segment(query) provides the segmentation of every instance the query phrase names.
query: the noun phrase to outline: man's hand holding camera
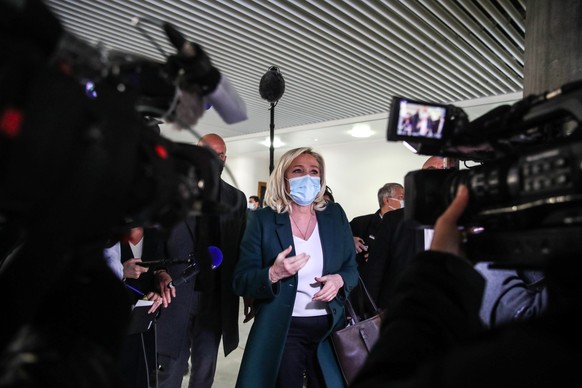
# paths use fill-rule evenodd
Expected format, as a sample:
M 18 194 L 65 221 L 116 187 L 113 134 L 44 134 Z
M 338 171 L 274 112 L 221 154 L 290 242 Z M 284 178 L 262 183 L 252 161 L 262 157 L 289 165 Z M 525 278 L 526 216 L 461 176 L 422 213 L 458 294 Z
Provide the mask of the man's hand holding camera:
M 459 185 L 456 196 L 444 213 L 438 218 L 435 227 L 435 232 L 431 244 L 431 250 L 442 252 L 465 258 L 462 246 L 461 232 L 459 232 L 457 222 L 466 208 L 469 201 L 469 192 L 467 186 Z

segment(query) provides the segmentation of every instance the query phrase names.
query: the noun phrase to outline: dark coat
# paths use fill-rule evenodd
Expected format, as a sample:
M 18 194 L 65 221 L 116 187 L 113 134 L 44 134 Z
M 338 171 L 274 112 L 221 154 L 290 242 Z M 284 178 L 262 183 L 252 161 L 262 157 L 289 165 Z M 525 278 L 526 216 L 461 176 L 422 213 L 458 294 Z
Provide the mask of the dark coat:
M 366 251 L 359 253 L 356 258 L 360 270 L 361 272 L 366 262 L 366 255 L 376 238 L 376 235 L 382 219 L 380 215 L 380 209 L 374 213 L 356 217 L 349 223 L 352 231 L 352 235 L 358 237 L 362 238 L 369 249 Z
M 375 239 L 369 248 L 370 254 L 362 272 L 362 278 L 367 288 L 378 307 L 385 308 L 394 293 L 394 288 L 403 271 L 408 267 L 418 253 L 424 251 L 424 231 L 418 229 L 418 225 L 413 220 L 404 220 L 404 208 L 385 213 L 376 232 Z
M 578 279 L 582 266 L 578 256 L 551 258 L 547 274 L 550 307 L 544 315 L 523 322 L 515 323 L 484 332 L 479 316 L 479 309 L 486 280 L 464 259 L 443 253 L 430 251 L 420 255 L 409 267 L 397 286 L 396 292 L 387 309 L 380 338 L 372 350 L 363 368 L 351 386 L 355 388 L 400 387 L 445 387 L 449 388 L 464 387 L 486 388 L 493 387 L 567 387 L 580 385 L 580 361 L 582 357 L 582 338 L 578 316 L 582 311 L 582 288 Z
M 215 275 L 206 266 L 189 284 L 182 284 L 177 290 L 177 295 L 167 309 L 163 310 L 158 322 L 158 349 L 159 353 L 176 358 L 183 342 L 189 341 L 191 316 L 199 313 L 206 303 L 211 303 L 211 298 L 205 298 L 204 293 L 217 292 L 216 288 L 220 287 L 221 322 L 216 322 L 222 326 L 222 339 L 225 356 L 237 348 L 239 340 L 238 326 L 239 310 L 239 297 L 232 291 L 232 279 L 234 268 L 239 257 L 239 246 L 246 223 L 246 196 L 239 190 L 221 180 L 220 193 L 220 201 L 229 211 L 219 216 L 213 215 L 200 219 L 191 218 L 177 225 L 167 241 L 167 257 L 171 259 L 187 259 L 190 254 L 206 250 L 208 245 L 217 245 L 223 253 L 223 260 L 217 271 L 218 282 L 213 282 L 202 292 L 195 290 L 196 283 L 205 282 Z M 203 225 L 207 228 L 209 219 L 213 219 L 213 226 L 218 219 L 218 229 L 204 239 L 212 239 L 203 244 L 198 241 Z M 187 264 L 171 265 L 168 270 L 173 279 L 178 279 Z
M 267 388 L 275 386 L 277 376 L 292 315 L 297 286 L 297 275 L 282 280 L 272 285 L 269 278 L 268 270 L 278 254 L 293 243 L 292 230 L 288 213 L 278 214 L 268 207 L 256 211 L 250 216 L 241 246 L 241 257 L 234 274 L 234 289 L 237 294 L 254 298 L 256 314 L 247 342 L 237 381 L 237 387 Z M 355 258 L 355 250 L 350 228 L 344 211 L 338 204 L 329 203 L 325 210 L 316 212 L 324 259 L 323 274 L 340 274 L 345 284 L 335 299 L 328 303 L 328 308 L 333 317 L 333 325 L 327 333 L 344 326 L 345 322 L 343 304 L 350 292 L 357 283 L 358 276 Z M 344 384 L 329 337 L 318 347 L 318 359 L 328 387 L 340 387 Z M 293 247 L 290 256 L 297 255 Z
M 246 197 L 243 192 L 223 181 L 221 181 L 220 199 L 222 203 L 228 204 L 232 207 L 232 212 L 220 216 L 220 239 L 217 243 L 222 251 L 224 257 L 219 274 L 220 278 L 221 312 L 223 337 L 222 339 L 225 356 L 237 348 L 239 341 L 238 323 L 239 315 L 239 307 L 240 297 L 233 292 L 232 283 L 234 270 L 239 258 L 240 243 L 242 239 L 246 224 L 246 216 L 247 202 Z

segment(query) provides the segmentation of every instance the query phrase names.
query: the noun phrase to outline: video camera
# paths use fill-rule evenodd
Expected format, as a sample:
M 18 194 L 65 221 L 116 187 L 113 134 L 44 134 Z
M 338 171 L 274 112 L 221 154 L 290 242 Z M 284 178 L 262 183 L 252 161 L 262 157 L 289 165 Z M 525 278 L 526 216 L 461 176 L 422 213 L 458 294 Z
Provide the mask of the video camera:
M 61 24 L 41 1 L 24 1 L 17 4 L 1 3 L 2 41 L 5 54 L 0 64 L 0 234 L 13 236 L 0 244 L 0 259 L 21 230 L 36 225 L 54 209 L 52 216 L 59 214 L 62 229 L 70 236 L 82 231 L 93 238 L 102 238 L 102 233 L 111 233 L 111 226 L 123 226 L 123 219 L 130 218 L 142 224 L 158 224 L 167 228 L 186 216 L 230 211 L 217 202 L 222 162 L 210 149 L 172 142 L 162 137 L 158 125 L 162 120 L 184 128 L 194 124 L 210 103 L 228 124 L 246 119 L 246 107 L 226 78 L 213 65 L 200 45 L 187 41 L 171 24 L 155 21 L 155 27 L 163 30 L 176 53 L 159 62 L 129 53 L 114 52 L 79 39 L 62 28 Z M 86 222 L 90 228 L 78 227 Z
M 461 160 L 479 162 L 476 166 L 461 170 L 421 170 L 408 173 L 405 178 L 405 219 L 416 221 L 422 227 L 432 226 L 453 199 L 460 184 L 466 185 L 470 193 L 470 202 L 460 221 L 467 235 L 468 256 L 475 260 L 496 260 L 535 266 L 542 265 L 549 257 L 579 252 L 582 248 L 582 142 L 580 125 L 582 121 L 582 82 L 573 82 L 553 91 L 527 97 L 511 105 L 500 106 L 470 122 L 464 110 L 455 106 L 394 97 L 391 106 L 387 135 L 388 141 L 405 141 L 420 154 L 457 158 Z

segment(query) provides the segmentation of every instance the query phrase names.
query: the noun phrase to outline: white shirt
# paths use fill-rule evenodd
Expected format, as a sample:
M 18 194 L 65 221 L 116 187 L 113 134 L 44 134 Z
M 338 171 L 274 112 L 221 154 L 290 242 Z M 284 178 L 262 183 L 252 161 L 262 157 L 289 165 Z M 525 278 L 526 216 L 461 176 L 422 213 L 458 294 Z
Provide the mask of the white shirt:
M 306 317 L 328 315 L 326 308 L 328 303 L 319 301 L 313 301 L 313 296 L 321 289 L 322 285 L 315 281 L 315 277 L 321 277 L 323 272 L 323 253 L 317 223 L 313 232 L 307 241 L 297 237 L 293 236 L 295 250 L 296 254 L 307 253 L 310 257 L 306 264 L 298 273 L 298 279 L 297 292 L 292 315 L 295 317 Z
M 133 245 L 130 241 L 129 243 L 133 256 L 133 258 L 140 258 L 142 257 L 143 249 L 143 236 L 142 239 L 135 245 Z

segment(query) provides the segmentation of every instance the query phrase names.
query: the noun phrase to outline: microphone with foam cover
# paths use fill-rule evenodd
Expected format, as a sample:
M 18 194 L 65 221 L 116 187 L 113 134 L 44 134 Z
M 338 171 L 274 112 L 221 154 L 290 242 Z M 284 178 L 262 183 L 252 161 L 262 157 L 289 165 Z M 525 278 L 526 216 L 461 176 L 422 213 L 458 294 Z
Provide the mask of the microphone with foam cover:
M 183 272 L 181 276 L 177 279 L 172 281 L 168 284 L 168 288 L 174 288 L 183 284 L 187 282 L 200 272 L 200 268 L 199 264 L 196 260 L 195 262 L 187 267 Z M 213 246 L 208 246 L 208 252 L 211 258 L 211 269 L 213 270 L 220 266 L 223 260 L 223 254 L 219 247 Z
M 268 70 L 263 76 L 260 81 L 259 90 L 261 97 L 271 103 L 276 103 L 282 96 L 285 90 L 285 82 L 279 68 L 275 66 L 271 66 Z

